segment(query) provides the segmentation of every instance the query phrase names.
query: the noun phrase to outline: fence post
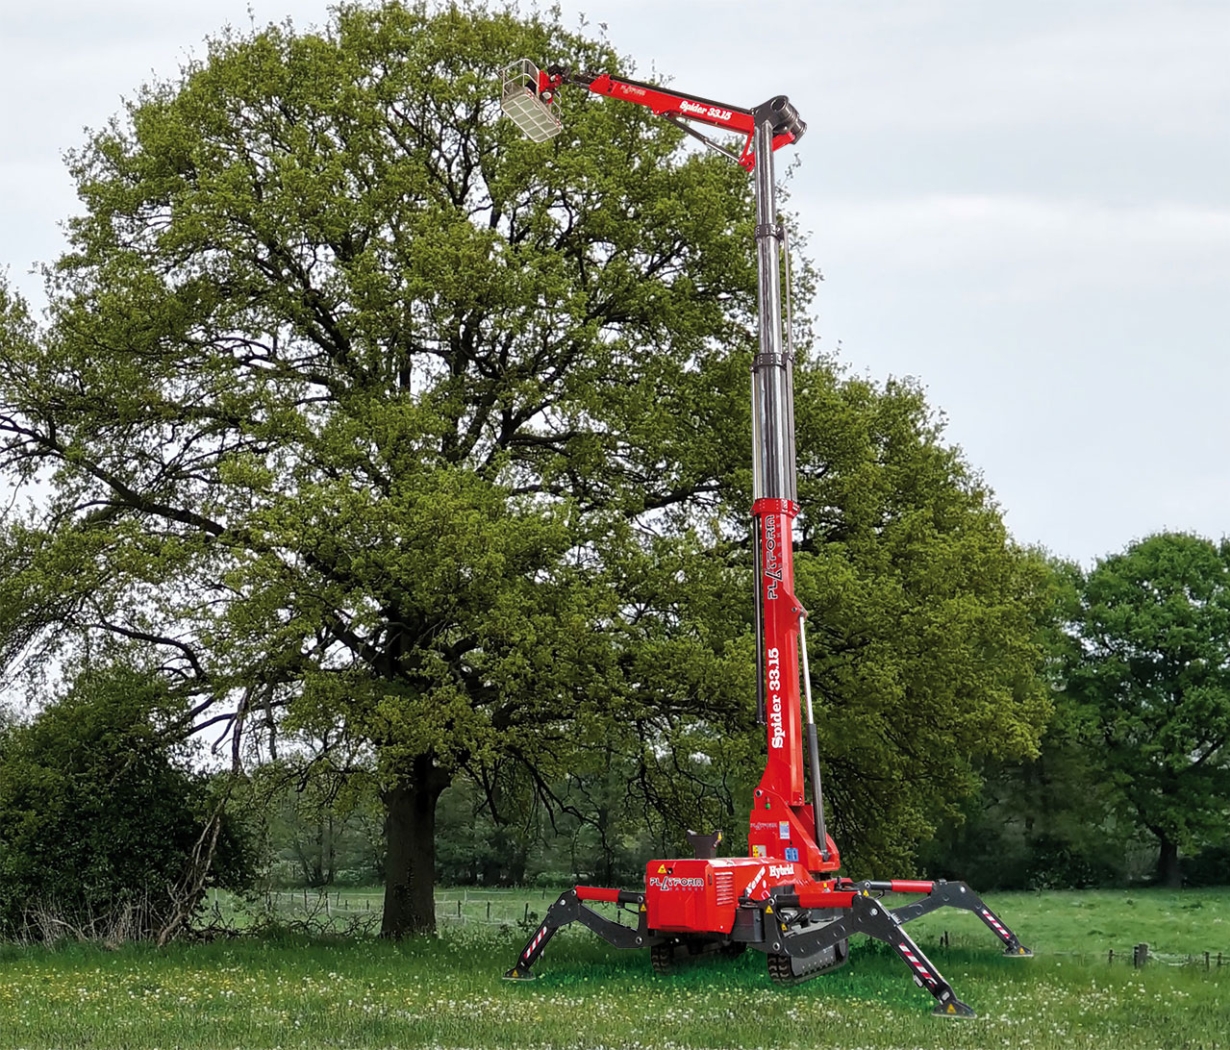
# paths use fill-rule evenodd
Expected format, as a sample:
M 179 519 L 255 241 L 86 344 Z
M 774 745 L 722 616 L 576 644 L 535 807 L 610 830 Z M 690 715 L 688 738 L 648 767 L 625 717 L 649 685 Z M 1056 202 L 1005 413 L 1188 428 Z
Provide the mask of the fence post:
M 1114 952 L 1113 948 L 1108 950 L 1108 964 L 1113 964 L 1114 958 Z
M 1134 946 L 1133 953 L 1133 964 L 1135 968 L 1140 968 L 1144 966 L 1148 959 L 1148 946 L 1147 942 L 1143 942 Z
M 491 918 L 491 902 L 490 900 L 486 902 L 486 918 L 489 922 Z

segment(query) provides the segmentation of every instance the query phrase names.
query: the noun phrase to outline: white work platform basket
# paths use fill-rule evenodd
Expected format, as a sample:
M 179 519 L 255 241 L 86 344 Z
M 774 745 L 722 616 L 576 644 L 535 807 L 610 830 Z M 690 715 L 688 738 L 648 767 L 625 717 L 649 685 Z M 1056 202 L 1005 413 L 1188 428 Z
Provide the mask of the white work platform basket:
M 504 74 L 501 104 L 502 111 L 534 142 L 545 141 L 562 132 L 562 123 L 554 111 L 553 102 L 544 101 L 539 94 L 540 71 L 528 58 L 508 65 Z

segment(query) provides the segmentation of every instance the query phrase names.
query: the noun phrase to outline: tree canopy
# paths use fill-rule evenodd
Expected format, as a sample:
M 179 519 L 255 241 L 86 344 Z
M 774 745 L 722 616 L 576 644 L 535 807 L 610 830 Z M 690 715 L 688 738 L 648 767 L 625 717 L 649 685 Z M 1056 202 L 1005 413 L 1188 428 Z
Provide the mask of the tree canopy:
M 796 565 L 798 595 L 811 611 L 809 637 L 818 723 L 840 830 L 860 869 L 892 870 L 912 867 L 914 846 L 978 783 L 977 758 L 1032 756 L 1052 707 L 1041 671 L 1052 601 L 1052 571 L 1041 556 L 1014 546 L 990 492 L 949 444 L 916 386 L 892 381 L 883 388 L 813 368 L 799 376 L 800 502 L 804 508 L 802 546 Z
M 618 55 L 544 17 L 393 4 L 340 6 L 319 34 L 279 27 L 221 37 L 174 82 L 149 86 L 70 159 L 85 213 L 69 221 L 70 250 L 50 269 L 45 323 L 0 286 L 0 469 L 37 498 L 8 517 L 0 554 L 0 654 L 8 664 L 55 646 L 66 661 L 87 639 L 96 657 L 111 644 L 143 646 L 185 705 L 185 727 L 226 726 L 234 737 L 280 725 L 371 748 L 386 810 L 386 934 L 431 929 L 435 801 L 457 775 L 494 787 L 497 768 L 518 765 L 540 793 L 618 740 L 641 768 L 644 806 L 697 807 L 680 764 L 724 746 L 754 765 L 747 376 L 755 341 L 754 216 L 747 174 L 724 158 L 685 147 L 683 133 L 640 108 L 578 94 L 564 97 L 566 132 L 548 144 L 531 144 L 497 114 L 500 66 L 525 55 L 591 69 L 620 69 Z M 1030 752 L 1047 709 L 1036 679 L 1038 565 L 1009 541 L 989 492 L 948 445 L 917 388 L 848 379 L 800 336 L 797 407 L 805 516 L 798 591 L 813 610 L 816 679 L 839 824 L 864 863 L 904 860 L 937 806 L 972 783 L 971 754 Z M 805 304 L 815 289 L 812 270 L 797 265 L 795 294 Z

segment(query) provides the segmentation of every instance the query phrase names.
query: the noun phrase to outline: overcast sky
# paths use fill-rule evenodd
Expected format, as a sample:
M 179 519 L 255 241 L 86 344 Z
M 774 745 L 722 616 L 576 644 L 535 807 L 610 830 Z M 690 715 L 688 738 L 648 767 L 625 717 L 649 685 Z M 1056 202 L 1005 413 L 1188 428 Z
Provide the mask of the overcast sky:
M 1035 0 L 1030 4 L 969 0 L 863 0 L 858 2 L 566 0 L 565 22 L 605 33 L 643 78 L 663 73 L 685 92 L 744 106 L 787 93 L 808 123 L 791 197 L 826 279 L 817 310 L 822 343 L 858 375 L 915 375 L 948 421 L 948 434 L 994 489 L 1017 539 L 1087 563 L 1155 530 L 1180 528 L 1219 539 L 1230 527 L 1230 0 Z M 41 302 L 41 282 L 28 271 L 63 250 L 59 223 L 78 207 L 60 156 L 114 114 L 143 81 L 169 76 L 220 27 L 291 19 L 302 30 L 328 19 L 320 0 L 3 0 L 0 10 L 0 265 L 34 302 Z

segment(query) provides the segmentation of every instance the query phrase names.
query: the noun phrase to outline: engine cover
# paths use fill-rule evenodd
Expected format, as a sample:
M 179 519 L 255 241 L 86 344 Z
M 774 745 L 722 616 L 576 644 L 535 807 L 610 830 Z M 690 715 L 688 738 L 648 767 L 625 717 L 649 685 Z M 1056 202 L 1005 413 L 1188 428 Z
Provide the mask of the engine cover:
M 709 933 L 730 935 L 733 925 L 740 898 L 765 899 L 778 887 L 809 883 L 811 879 L 802 864 L 755 858 L 722 858 L 702 859 L 650 860 L 646 870 L 646 915 L 648 930 L 669 933 Z

